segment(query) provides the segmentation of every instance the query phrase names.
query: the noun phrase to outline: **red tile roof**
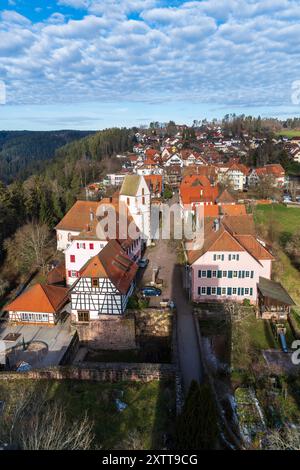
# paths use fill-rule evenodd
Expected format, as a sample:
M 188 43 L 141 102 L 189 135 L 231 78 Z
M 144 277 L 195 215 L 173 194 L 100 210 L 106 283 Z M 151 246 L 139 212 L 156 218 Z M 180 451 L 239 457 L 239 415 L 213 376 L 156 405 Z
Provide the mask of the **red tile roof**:
M 97 278 L 108 278 L 122 294 L 126 294 L 137 272 L 138 268 L 137 264 L 131 260 L 116 240 L 111 240 L 100 252 L 99 254 L 89 260 L 86 264 L 80 271 L 80 277 Z
M 246 208 L 244 204 L 223 204 L 219 207 L 221 207 L 221 210 L 224 215 L 235 216 L 247 215 L 246 214 Z
M 163 178 L 162 180 L 162 175 L 145 175 L 144 178 L 151 192 L 155 194 L 156 193 L 161 193 L 162 191 L 162 184 Z
M 99 202 L 97 201 L 76 201 L 74 205 L 70 209 L 60 222 L 59 222 L 55 228 L 60 230 L 64 230 L 77 231 L 79 232 L 83 230 L 90 221 L 90 214 L 92 211 L 95 215 Z
M 68 302 L 68 289 L 63 287 L 59 287 L 51 285 L 45 285 L 38 283 L 31 287 L 9 304 L 5 306 L 5 310 L 10 311 L 37 312 L 35 313 L 56 313 Z

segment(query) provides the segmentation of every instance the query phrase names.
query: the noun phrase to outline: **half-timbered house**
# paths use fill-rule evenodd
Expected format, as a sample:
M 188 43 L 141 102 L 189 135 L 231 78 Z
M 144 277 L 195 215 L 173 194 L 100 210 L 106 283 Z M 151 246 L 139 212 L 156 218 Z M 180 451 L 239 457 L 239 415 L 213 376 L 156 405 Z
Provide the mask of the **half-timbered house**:
M 71 308 L 73 321 L 86 322 L 99 319 L 103 315 L 122 315 L 125 311 L 128 299 L 133 291 L 135 278 L 138 267 L 136 263 L 132 261 L 121 246 L 117 240 L 110 240 L 104 248 L 95 256 L 87 262 L 80 271 L 80 277 L 74 284 L 71 289 Z

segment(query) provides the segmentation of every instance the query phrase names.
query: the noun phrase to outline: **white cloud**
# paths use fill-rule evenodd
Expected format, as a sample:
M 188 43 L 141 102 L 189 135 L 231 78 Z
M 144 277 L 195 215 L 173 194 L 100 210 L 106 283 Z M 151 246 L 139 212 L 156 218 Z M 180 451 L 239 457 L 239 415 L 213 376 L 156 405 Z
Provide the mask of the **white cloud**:
M 159 100 L 186 100 L 230 104 L 273 104 L 289 102 L 289 87 L 291 82 L 300 78 L 299 6 L 294 0 L 209 0 L 185 2 L 178 6 L 166 6 L 166 1 L 154 0 L 60 0 L 54 13 L 47 20 L 34 24 L 16 11 L 8 10 L 1 12 L 0 35 L 0 79 L 6 79 L 9 101 L 17 103 L 32 102 L 36 103 L 93 100 L 138 100 L 151 102 Z M 84 16 L 81 20 L 67 19 L 59 10 L 59 4 L 85 9 Z

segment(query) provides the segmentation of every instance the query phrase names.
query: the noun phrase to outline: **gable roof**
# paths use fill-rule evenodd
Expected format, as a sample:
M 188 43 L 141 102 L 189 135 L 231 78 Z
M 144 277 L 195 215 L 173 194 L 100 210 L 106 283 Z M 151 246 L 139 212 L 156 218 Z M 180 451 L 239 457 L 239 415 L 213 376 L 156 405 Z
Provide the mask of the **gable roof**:
M 89 260 L 80 271 L 80 277 L 95 278 L 108 278 L 122 294 L 126 294 L 131 284 L 135 277 L 138 267 L 136 263 L 131 260 L 116 240 L 111 240 L 99 253 L 99 254 Z
M 226 204 L 235 202 L 235 200 L 233 196 L 231 195 L 227 189 L 224 189 L 220 194 L 217 199 L 218 204 L 219 203 L 223 203 Z
M 220 207 L 221 211 L 224 215 L 235 216 L 247 215 L 246 214 L 246 208 L 244 204 L 222 204 Z
M 225 215 L 222 219 L 222 223 L 226 228 L 228 230 L 233 234 L 246 234 L 255 236 L 255 226 L 253 216 L 253 214 L 245 214 L 247 215 L 233 216 L 229 215 Z
M 77 200 L 60 222 L 56 225 L 55 229 L 64 230 L 76 231 L 80 232 L 90 221 L 90 214 L 92 211 L 95 215 L 99 202 L 97 201 L 83 201 Z
M 67 303 L 68 299 L 68 290 L 67 288 L 50 285 L 46 285 L 38 283 L 31 287 L 9 304 L 5 306 L 5 310 L 10 311 L 19 311 L 43 313 L 55 313 Z
M 245 221 L 245 225 L 242 227 L 244 234 L 234 232 L 231 226 L 231 231 L 224 222 L 225 217 L 219 220 L 220 225 L 219 229 L 215 231 L 214 224 L 215 219 L 211 218 L 206 220 L 204 226 L 204 242 L 202 248 L 198 250 L 191 250 L 187 252 L 188 261 L 191 265 L 200 258 L 205 253 L 209 251 L 233 252 L 248 252 L 256 261 L 260 262 L 260 260 L 274 260 L 273 256 L 256 240 L 255 236 L 247 232 L 246 216 L 227 216 L 227 222 L 229 226 L 232 219 L 240 219 Z M 251 229 L 251 224 L 247 227 Z
M 126 175 L 124 179 L 120 192 L 120 195 L 131 196 L 135 196 L 137 193 L 141 179 L 141 176 L 137 175 Z

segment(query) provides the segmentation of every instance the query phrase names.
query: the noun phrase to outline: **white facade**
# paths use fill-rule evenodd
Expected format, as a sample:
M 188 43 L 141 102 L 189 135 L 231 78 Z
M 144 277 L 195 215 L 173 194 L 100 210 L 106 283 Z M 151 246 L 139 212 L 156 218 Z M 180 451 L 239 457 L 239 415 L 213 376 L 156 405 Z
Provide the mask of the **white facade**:
M 140 231 L 142 239 L 144 239 L 147 245 L 149 245 L 151 241 L 151 229 L 150 218 L 151 198 L 150 191 L 146 182 L 144 178 L 141 175 L 138 187 L 134 195 L 120 194 L 119 199 L 126 204 L 131 214 L 136 225 Z
M 129 297 L 132 293 L 134 288 L 134 283 L 131 284 L 126 294 L 121 294 L 110 280 L 106 278 L 87 278 L 83 277 L 73 286 L 71 293 L 71 310 L 73 321 L 87 321 L 98 320 L 101 315 L 122 315 L 125 311 Z
M 103 182 L 106 185 L 117 186 L 121 186 L 123 182 L 126 175 L 124 174 L 107 174 Z
M 29 323 L 33 324 L 37 323 L 54 324 L 56 323 L 56 315 L 52 313 L 40 312 L 18 311 L 9 311 L 9 321 L 21 323 Z
M 177 166 L 183 167 L 183 161 L 178 154 L 173 154 L 175 155 L 170 156 L 166 162 L 165 160 L 164 166 L 167 167 L 174 165 L 179 165 Z
M 77 236 L 81 233 L 78 231 L 64 230 L 58 229 L 56 230 L 57 234 L 57 250 L 60 251 L 65 251 L 72 243 L 72 237 Z
M 78 279 L 80 269 L 84 266 L 87 261 L 98 254 L 104 247 L 108 242 L 105 240 L 74 240 L 70 245 L 65 251 L 66 280 L 67 285 L 70 286 Z

